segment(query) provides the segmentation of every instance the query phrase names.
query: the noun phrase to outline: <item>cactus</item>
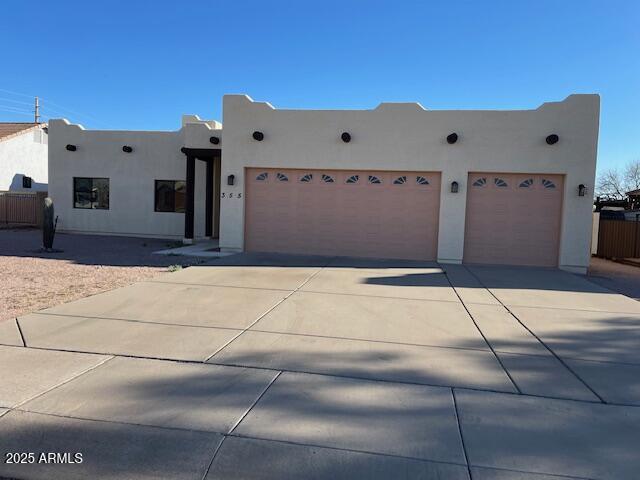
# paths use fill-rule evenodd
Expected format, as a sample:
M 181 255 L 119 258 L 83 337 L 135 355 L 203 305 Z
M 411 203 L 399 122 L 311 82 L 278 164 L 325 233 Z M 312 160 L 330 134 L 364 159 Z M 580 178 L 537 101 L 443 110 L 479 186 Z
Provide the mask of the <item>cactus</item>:
M 44 198 L 43 215 L 43 246 L 46 251 L 52 251 L 53 244 L 57 220 L 57 218 L 54 219 L 54 207 L 52 199 L 49 197 Z

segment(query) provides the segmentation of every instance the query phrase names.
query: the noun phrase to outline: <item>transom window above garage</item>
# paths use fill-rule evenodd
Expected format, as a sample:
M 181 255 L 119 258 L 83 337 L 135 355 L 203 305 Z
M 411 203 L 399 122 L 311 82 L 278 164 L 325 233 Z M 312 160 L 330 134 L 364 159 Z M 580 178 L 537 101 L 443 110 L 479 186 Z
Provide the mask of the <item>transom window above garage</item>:
M 355 184 L 359 182 L 359 175 L 352 175 L 347 178 L 345 183 L 350 184 Z
M 407 177 L 405 176 L 399 176 L 401 177 L 397 177 L 393 182 L 394 185 L 401 185 L 406 184 L 407 180 Z
M 508 186 L 507 182 L 503 179 L 498 177 L 495 177 L 494 180 L 494 184 L 498 187 L 505 188 L 503 187 L 508 187 Z
M 321 178 L 324 183 L 333 183 L 335 182 L 334 178 L 330 175 L 326 174 L 322 174 Z

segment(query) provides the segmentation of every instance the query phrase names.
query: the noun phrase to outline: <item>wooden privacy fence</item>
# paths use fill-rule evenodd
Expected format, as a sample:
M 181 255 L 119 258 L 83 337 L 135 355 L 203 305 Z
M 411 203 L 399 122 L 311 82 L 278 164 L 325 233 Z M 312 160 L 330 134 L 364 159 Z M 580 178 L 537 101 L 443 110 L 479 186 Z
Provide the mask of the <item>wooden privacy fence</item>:
M 0 224 L 18 224 L 38 226 L 42 226 L 43 204 L 48 192 L 0 192 Z
M 597 256 L 607 258 L 636 258 L 640 257 L 640 221 L 634 221 L 601 219 L 599 224 Z

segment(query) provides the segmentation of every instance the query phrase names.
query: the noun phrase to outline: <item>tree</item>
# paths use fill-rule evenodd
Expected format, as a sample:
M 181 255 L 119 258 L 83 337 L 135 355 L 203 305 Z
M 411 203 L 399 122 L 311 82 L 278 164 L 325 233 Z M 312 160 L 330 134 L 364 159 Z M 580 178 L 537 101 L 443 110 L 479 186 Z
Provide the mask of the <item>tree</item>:
M 601 173 L 598 177 L 596 185 L 596 195 L 600 197 L 605 197 L 617 199 L 622 199 L 626 198 L 626 193 L 630 191 L 640 189 L 640 160 L 630 161 L 624 168 L 609 169 Z

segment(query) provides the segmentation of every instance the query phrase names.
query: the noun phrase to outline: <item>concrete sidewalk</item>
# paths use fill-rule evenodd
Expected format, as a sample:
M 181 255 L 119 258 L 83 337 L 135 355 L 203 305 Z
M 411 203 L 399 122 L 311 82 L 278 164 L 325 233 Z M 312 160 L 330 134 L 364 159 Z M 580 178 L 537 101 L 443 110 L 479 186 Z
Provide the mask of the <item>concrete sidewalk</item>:
M 21 478 L 313 478 L 414 478 L 547 480 L 552 478 L 635 479 L 640 468 L 637 446 L 640 438 L 640 304 L 580 277 L 550 269 L 440 265 L 418 262 L 240 254 L 29 315 L 0 325 L 0 452 L 82 452 L 83 463 L 0 464 L 0 475 Z

